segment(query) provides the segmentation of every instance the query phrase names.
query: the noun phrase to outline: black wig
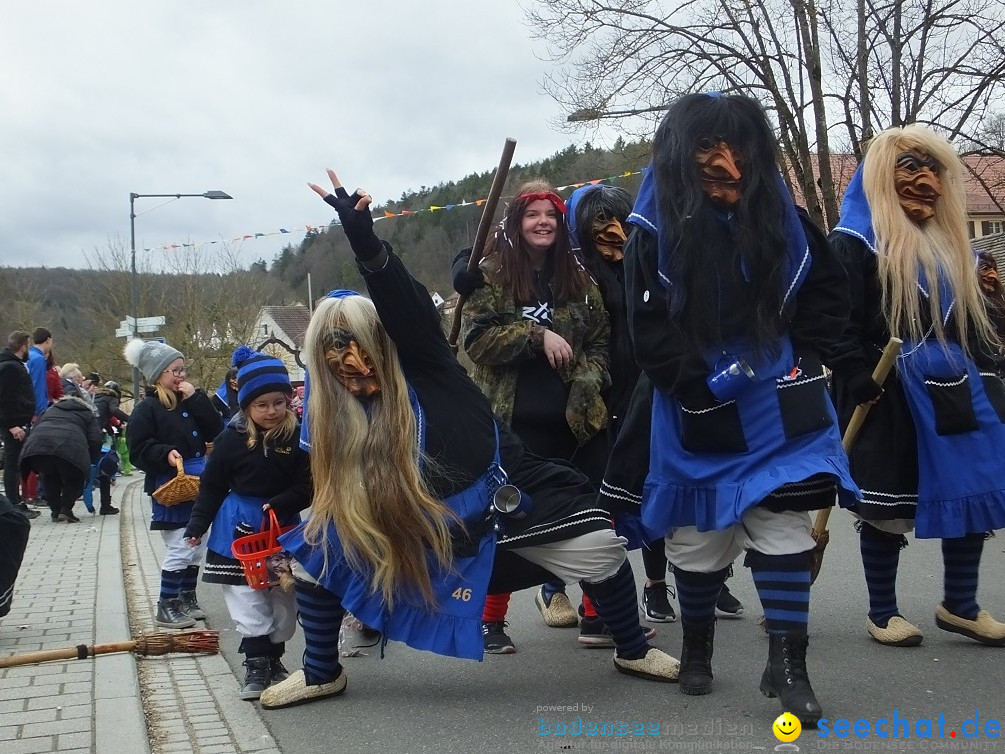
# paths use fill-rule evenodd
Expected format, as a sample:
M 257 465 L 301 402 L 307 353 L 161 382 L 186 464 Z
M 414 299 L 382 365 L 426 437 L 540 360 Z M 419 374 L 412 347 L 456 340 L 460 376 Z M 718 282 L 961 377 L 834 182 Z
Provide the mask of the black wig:
M 663 244 L 669 242 L 669 269 L 672 286 L 669 299 L 669 311 L 697 346 L 719 345 L 724 337 L 739 335 L 749 337 L 760 349 L 777 343 L 787 243 L 783 229 L 785 202 L 789 201 L 778 178 L 777 144 L 763 108 L 754 100 L 743 95 L 714 96 L 691 93 L 673 102 L 658 129 L 653 141 L 653 167 Z M 729 143 L 741 168 L 740 201 L 729 208 L 717 208 L 703 192 L 696 157 L 701 143 L 708 139 Z M 724 319 L 740 326 L 723 332 Z
M 627 315 L 625 303 L 622 262 L 609 262 L 600 255 L 591 231 L 594 220 L 600 218 L 619 221 L 628 234 L 627 218 L 632 209 L 632 197 L 624 188 L 600 185 L 585 193 L 575 206 L 575 218 L 580 252 L 584 265 L 598 284 L 606 310 L 611 319 L 611 353 L 610 364 L 635 364 L 630 341 L 627 335 Z M 619 337 L 623 332 L 627 337 Z

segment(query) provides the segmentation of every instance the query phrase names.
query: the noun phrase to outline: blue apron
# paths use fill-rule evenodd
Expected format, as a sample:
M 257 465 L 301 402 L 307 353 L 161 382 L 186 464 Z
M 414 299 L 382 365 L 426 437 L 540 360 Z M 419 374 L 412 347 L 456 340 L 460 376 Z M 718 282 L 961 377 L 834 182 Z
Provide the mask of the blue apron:
M 188 524 L 195 501 L 180 503 L 173 506 L 163 506 L 151 497 L 152 507 L 152 521 L 179 524 L 179 527 Z M 205 466 L 206 459 L 204 455 L 199 457 L 184 460 L 184 472 L 191 475 L 200 476 Z M 175 471 L 163 473 L 158 473 L 155 477 L 155 489 L 178 475 Z
M 481 660 L 483 656 L 482 614 L 494 560 L 497 534 L 493 528 L 484 526 L 491 504 L 492 493 L 507 479 L 500 465 L 498 434 L 496 429 L 496 446 L 492 464 L 470 487 L 443 500 L 472 533 L 487 528 L 476 543 L 477 551 L 469 557 L 454 556 L 452 567 L 446 570 L 430 559 L 430 574 L 435 603 L 433 608 L 427 607 L 419 593 L 398 595 L 394 609 L 389 611 L 380 593 L 371 592 L 369 574 L 356 571 L 346 562 L 336 527 L 328 526 L 328 562 L 325 568 L 323 550 L 304 541 L 304 523 L 280 538 L 281 544 L 325 589 L 340 597 L 343 607 L 368 626 L 381 632 L 386 640 L 400 641 L 414 648 L 454 657 Z M 424 412 L 410 388 L 410 397 L 419 432 L 420 448 L 424 448 L 425 432 Z
M 1005 444 L 1005 386 L 995 374 L 981 372 L 957 344 L 930 342 L 930 335 L 920 343 L 905 341 L 898 362 L 898 372 L 917 432 L 919 485 L 915 524 L 918 538 L 955 538 L 1005 527 L 1005 456 L 1001 451 Z M 877 253 L 875 232 L 863 185 L 863 168 L 860 164 L 846 191 L 836 231 L 858 238 L 873 254 Z M 938 280 L 940 306 L 944 326 L 949 320 L 955 301 L 944 280 Z M 929 283 L 921 273 L 917 284 L 924 297 L 929 298 Z
M 262 510 L 263 505 L 269 499 L 264 497 L 244 495 L 231 491 L 227 496 L 213 520 L 209 539 L 207 543 L 208 549 L 223 557 L 233 559 L 232 544 L 237 537 L 260 531 L 263 519 L 266 515 Z M 285 518 L 277 515 L 281 527 L 299 522 L 299 513 Z
M 953 538 L 1005 528 L 1005 383 L 994 373 L 982 373 L 956 343 L 944 345 L 926 340 L 919 344 L 905 342 L 903 352 L 898 361 L 898 372 L 917 430 L 919 483 L 915 527 L 918 538 Z
M 850 474 L 847 456 L 842 447 L 835 411 L 827 396 L 820 364 L 799 375 L 788 336 L 783 337 L 777 358 L 761 361 L 731 344 L 730 356 L 743 355 L 760 379 L 749 384 L 734 400 L 701 410 L 687 410 L 676 397 L 656 388 L 653 393 L 650 468 L 643 490 L 642 523 L 653 536 L 663 536 L 675 527 L 696 526 L 700 531 L 723 530 L 739 522 L 747 511 L 784 484 L 802 481 L 819 473 L 835 476 L 841 505 L 850 505 L 861 495 Z M 794 426 L 785 411 L 790 406 L 803 426 Z M 711 354 L 705 356 L 711 371 L 720 366 Z M 711 437 L 722 442 L 709 444 Z

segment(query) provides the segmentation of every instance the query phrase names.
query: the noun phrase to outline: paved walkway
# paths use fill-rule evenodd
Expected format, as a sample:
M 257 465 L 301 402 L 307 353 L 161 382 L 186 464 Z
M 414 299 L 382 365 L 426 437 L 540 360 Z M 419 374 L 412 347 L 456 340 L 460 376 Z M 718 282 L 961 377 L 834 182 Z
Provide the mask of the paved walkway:
M 78 661 L 37 664 L 0 670 L 0 749 L 6 754 L 33 754 L 37 752 L 121 752 L 125 754 L 172 754 L 183 751 L 204 754 L 278 753 L 277 745 L 263 723 L 256 705 L 237 699 L 237 680 L 222 656 L 173 655 L 145 658 L 126 653 Z M 0 655 L 128 640 L 144 631 L 157 631 L 151 622 L 159 585 L 159 563 L 164 551 L 159 534 L 147 530 L 148 502 L 142 490 L 143 475 L 119 479 L 112 498 L 122 511 L 119 516 L 93 516 L 81 511 L 81 524 L 52 523 L 47 511 L 34 521 L 10 614 L 0 621 Z M 230 626 L 209 626 L 221 629 L 221 641 L 236 641 Z

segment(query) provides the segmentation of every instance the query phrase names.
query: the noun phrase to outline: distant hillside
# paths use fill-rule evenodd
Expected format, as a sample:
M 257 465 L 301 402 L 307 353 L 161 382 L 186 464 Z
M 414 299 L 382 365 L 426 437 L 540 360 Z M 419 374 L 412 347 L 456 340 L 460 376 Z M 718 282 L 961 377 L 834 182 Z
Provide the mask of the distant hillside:
M 339 286 L 360 289 L 364 286 L 340 228 L 308 233 L 300 244 L 287 246 L 268 264 L 256 263 L 248 270 L 215 271 L 216 265 L 198 251 L 177 259 L 178 274 L 140 273 L 140 316 L 165 315 L 168 323 L 159 334 L 185 353 L 194 366 L 194 376 L 204 385 L 216 384 L 226 369 L 234 341 L 246 340 L 260 305 L 308 302 L 307 275 L 315 298 Z M 108 269 L 0 268 L 0 335 L 44 325 L 54 331 L 56 364 L 74 361 L 124 385 L 132 381 L 121 355 L 123 340 L 113 333 L 131 308 L 128 257 L 111 251 L 108 258 L 97 262 Z M 380 237 L 390 242 L 419 280 L 445 296 L 451 294 L 449 266 L 457 251 L 472 244 L 482 209 L 472 206 L 380 220 L 375 227 Z M 615 176 L 640 170 L 649 160 L 648 144 L 619 142 L 610 150 L 571 146 L 540 162 L 512 165 L 504 192 L 506 198 L 525 180 L 542 177 L 557 186 Z M 374 213 L 419 210 L 482 199 L 488 194 L 495 165 L 457 180 L 404 193 L 399 200 L 374 209 Z M 635 194 L 639 176 L 612 180 Z M 502 202 L 495 219 L 501 217 L 505 208 Z
M 378 235 L 392 244 L 414 275 L 429 288 L 447 296 L 450 292 L 449 263 L 459 250 L 472 244 L 482 208 L 471 206 L 382 220 L 375 225 Z M 268 271 L 305 300 L 307 296 L 307 273 L 311 275 L 312 291 L 316 297 L 325 291 L 341 287 L 358 288 L 363 284 L 340 228 L 309 233 L 298 246 L 287 245 L 272 261 Z M 603 178 L 641 170 L 649 161 L 648 143 L 625 144 L 619 141 L 611 150 L 597 149 L 588 144 L 582 147 L 571 146 L 542 161 L 524 165 L 516 164 L 510 170 L 503 196 L 511 195 L 518 185 L 533 178 L 543 178 L 557 186 Z M 491 166 L 485 173 L 471 174 L 459 180 L 404 193 L 399 201 L 374 208 L 375 217 L 384 211 L 396 213 L 406 210 L 420 210 L 482 199 L 488 194 L 495 167 Z M 611 181 L 635 194 L 639 183 L 639 175 Z M 502 202 L 495 216 L 500 219 L 505 209 Z M 568 198 L 570 189 L 562 194 Z

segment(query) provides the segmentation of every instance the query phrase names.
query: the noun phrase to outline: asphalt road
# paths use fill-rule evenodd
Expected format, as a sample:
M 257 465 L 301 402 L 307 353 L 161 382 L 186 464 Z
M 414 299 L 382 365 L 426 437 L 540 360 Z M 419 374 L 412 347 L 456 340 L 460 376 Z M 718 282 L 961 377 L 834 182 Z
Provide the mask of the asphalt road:
M 622 675 L 613 668 L 612 650 L 586 650 L 576 644 L 576 629 L 547 629 L 535 608 L 532 590 L 514 595 L 510 609 L 511 635 L 519 649 L 515 655 L 487 656 L 482 663 L 447 659 L 391 643 L 382 661 L 374 649 L 365 657 L 344 659 L 349 688 L 342 697 L 279 711 L 262 711 L 263 718 L 284 752 L 302 754 L 317 752 L 522 752 L 543 749 L 566 751 L 775 751 L 779 744 L 770 728 L 781 711 L 777 701 L 764 698 L 757 689 L 767 652 L 767 638 L 754 622 L 761 613 L 749 572 L 738 565 L 729 586 L 748 609 L 745 619 L 718 622 L 714 656 L 715 690 L 706 697 L 683 697 L 676 685 L 647 682 Z M 901 612 L 925 632 L 925 642 L 918 648 L 890 648 L 873 643 L 864 630 L 867 600 L 855 535 L 848 514 L 835 511 L 823 571 L 812 594 L 809 662 L 810 678 L 830 724 L 827 738 L 807 730 L 793 743 L 802 751 L 1005 751 L 1005 738 L 989 738 L 988 718 L 1005 725 L 1005 648 L 990 648 L 935 628 L 934 609 L 941 597 L 942 563 L 939 541 L 914 541 L 902 553 L 899 592 Z M 979 594 L 981 605 L 1005 621 L 1005 536 L 986 541 Z M 222 628 L 222 648 L 237 677 L 244 679 L 238 644 L 218 589 L 202 584 L 199 595 L 214 627 Z M 853 729 L 840 739 L 833 727 L 839 718 L 875 724 L 895 711 L 911 728 L 897 727 L 898 737 L 856 737 Z M 659 727 L 659 735 L 586 736 L 587 724 L 608 722 Z M 679 657 L 680 624 L 659 625 L 655 645 Z M 303 646 L 300 634 L 289 645 L 287 666 L 298 668 Z M 963 738 L 969 731 L 976 711 L 980 728 L 978 738 Z M 631 556 L 640 587 L 643 571 L 637 552 Z M 931 738 L 918 737 L 926 731 L 924 719 L 932 720 Z M 555 735 L 556 723 L 566 723 L 565 736 Z M 569 587 L 575 601 L 579 587 Z

